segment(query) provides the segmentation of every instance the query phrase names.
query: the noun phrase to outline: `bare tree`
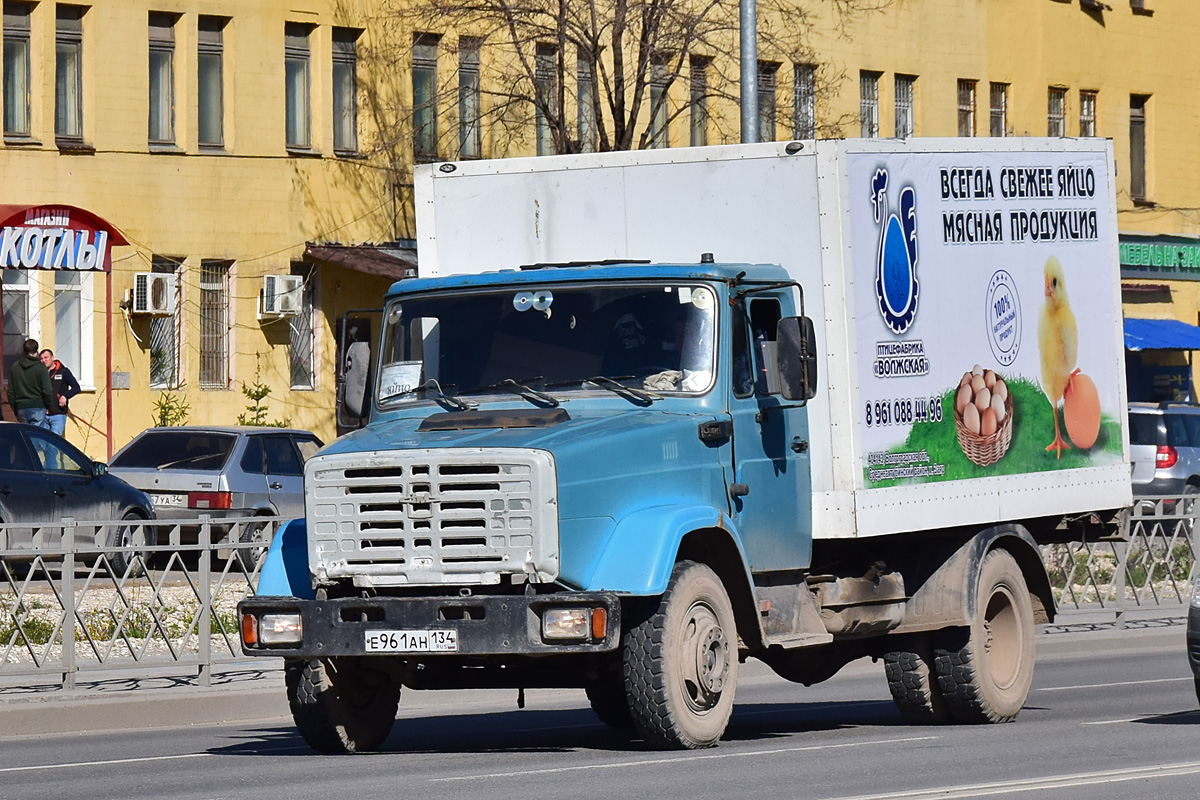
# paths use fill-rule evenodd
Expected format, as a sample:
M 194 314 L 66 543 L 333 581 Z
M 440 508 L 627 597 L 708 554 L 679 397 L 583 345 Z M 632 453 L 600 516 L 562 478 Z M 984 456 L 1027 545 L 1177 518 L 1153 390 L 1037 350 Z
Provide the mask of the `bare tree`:
M 738 0 L 384 0 L 375 26 L 387 35 L 376 35 L 365 57 L 374 61 L 377 76 L 386 71 L 391 81 L 367 101 L 379 132 L 377 149 L 388 151 L 388 164 L 399 168 L 406 142 L 416 142 L 415 158 L 504 156 L 530 152 L 557 153 L 638 149 L 664 144 L 665 131 L 680 115 L 704 113 L 697 122 L 714 143 L 736 141 L 738 126 Z M 821 62 L 810 42 L 816 29 L 827 35 L 848 35 L 848 24 L 859 15 L 886 7 L 892 0 L 758 0 L 760 57 L 775 64 L 815 64 L 815 102 L 822 108 L 845 76 L 833 65 Z M 817 134 L 838 135 L 849 119 L 819 119 Z M 775 108 L 794 111 L 794 92 L 781 98 Z M 415 75 L 411 93 L 396 81 L 397 74 Z M 681 103 L 677 86 L 686 81 L 687 101 Z M 437 68 L 455 62 L 455 69 Z M 486 147 L 476 143 L 485 134 Z

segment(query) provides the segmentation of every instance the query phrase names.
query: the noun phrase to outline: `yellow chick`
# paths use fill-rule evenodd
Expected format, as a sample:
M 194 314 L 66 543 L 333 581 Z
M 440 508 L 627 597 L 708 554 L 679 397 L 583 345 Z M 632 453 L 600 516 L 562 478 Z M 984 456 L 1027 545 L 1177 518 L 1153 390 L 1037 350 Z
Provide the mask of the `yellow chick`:
M 1067 384 L 1076 364 L 1078 349 L 1078 336 L 1076 319 L 1069 305 L 1062 266 L 1056 257 L 1052 256 L 1047 259 L 1044 270 L 1044 288 L 1045 302 L 1040 315 L 1038 334 L 1043 388 L 1051 402 L 1055 428 L 1055 438 L 1045 451 L 1055 450 L 1057 458 L 1061 458 L 1061 451 L 1070 447 L 1061 434 L 1057 412 L 1059 402 L 1063 397 Z

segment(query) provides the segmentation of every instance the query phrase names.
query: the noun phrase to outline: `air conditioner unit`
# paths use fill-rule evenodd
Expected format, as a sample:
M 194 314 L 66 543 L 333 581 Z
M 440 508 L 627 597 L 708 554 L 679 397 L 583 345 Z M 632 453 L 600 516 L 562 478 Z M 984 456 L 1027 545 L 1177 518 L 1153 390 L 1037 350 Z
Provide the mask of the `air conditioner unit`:
M 263 285 L 260 297 L 259 318 L 264 319 L 298 315 L 302 309 L 303 277 L 290 275 L 268 275 L 263 277 Z
M 177 292 L 177 275 L 170 273 L 135 273 L 132 300 L 131 313 L 140 315 L 161 316 L 169 316 L 175 313 Z

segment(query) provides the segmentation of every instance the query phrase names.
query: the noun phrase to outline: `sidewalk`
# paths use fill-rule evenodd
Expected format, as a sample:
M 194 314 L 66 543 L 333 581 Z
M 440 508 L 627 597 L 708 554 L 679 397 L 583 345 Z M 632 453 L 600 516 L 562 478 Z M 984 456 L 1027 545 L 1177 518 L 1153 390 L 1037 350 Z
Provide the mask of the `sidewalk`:
M 0 740 L 34 736 L 161 728 L 179 725 L 183 721 L 196 726 L 279 721 L 291 725 L 281 660 L 264 659 L 223 666 L 213 674 L 210 686 L 200 686 L 195 676 L 165 674 L 150 677 L 117 671 L 80 682 L 75 690 L 62 690 L 49 685 L 34 687 L 0 687 Z M 1128 613 L 1123 630 L 1116 625 L 1113 612 L 1062 612 L 1053 624 L 1039 626 L 1036 642 L 1039 658 L 1055 658 L 1087 652 L 1110 653 L 1117 650 L 1184 653 L 1184 636 L 1187 608 L 1143 608 Z M 445 699 L 442 693 L 430 692 L 420 705 Z

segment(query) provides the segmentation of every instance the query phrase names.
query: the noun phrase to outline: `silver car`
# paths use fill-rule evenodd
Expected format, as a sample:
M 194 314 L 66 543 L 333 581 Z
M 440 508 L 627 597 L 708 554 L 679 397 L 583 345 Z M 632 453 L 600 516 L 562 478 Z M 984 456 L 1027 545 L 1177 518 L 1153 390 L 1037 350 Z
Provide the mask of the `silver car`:
M 1200 494 L 1200 406 L 1169 403 L 1130 403 L 1129 412 L 1133 491 L 1138 497 L 1177 496 L 1188 494 Z
M 301 517 L 304 511 L 303 486 L 303 465 L 323 444 L 317 436 L 304 430 L 256 427 L 188 426 L 151 428 L 143 431 L 114 455 L 109 466 L 110 472 L 150 495 L 158 520 L 195 519 L 204 514 L 218 520 L 234 517 L 261 516 Z

